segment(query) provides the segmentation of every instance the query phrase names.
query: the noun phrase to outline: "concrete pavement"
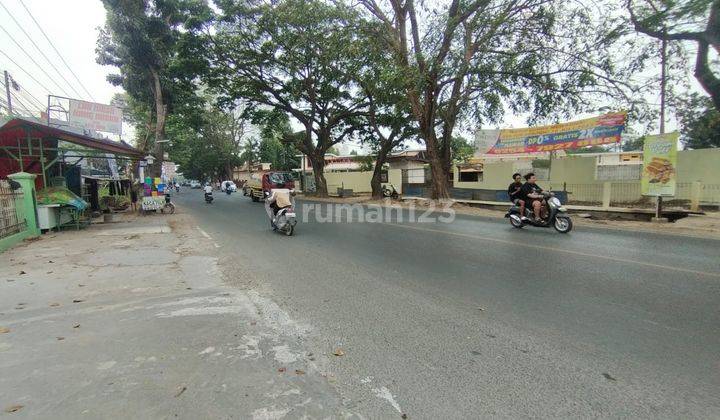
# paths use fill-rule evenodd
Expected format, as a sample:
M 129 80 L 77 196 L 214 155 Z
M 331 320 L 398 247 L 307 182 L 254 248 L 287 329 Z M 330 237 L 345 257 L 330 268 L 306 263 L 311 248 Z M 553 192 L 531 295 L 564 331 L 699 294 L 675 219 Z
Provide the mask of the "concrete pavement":
M 142 217 L 131 224 L 121 223 L 82 231 L 51 234 L 36 242 L 22 245 L 0 255 L 0 417 L 17 418 L 74 419 L 132 418 L 137 419 L 179 418 L 189 419 L 214 418 L 262 419 L 291 418 L 360 418 L 344 405 L 331 383 L 334 379 L 327 366 L 328 355 L 313 355 L 303 343 L 310 327 L 295 321 L 274 302 L 252 290 L 242 290 L 224 285 L 217 261 L 215 244 L 184 215 Z
M 386 418 L 388 409 L 414 418 L 559 417 L 713 418 L 719 416 L 720 320 L 720 242 L 714 240 L 580 227 L 567 237 L 546 229 L 513 230 L 504 220 L 458 216 L 454 223 L 300 223 L 295 237 L 287 238 L 270 232 L 261 205 L 239 195 L 217 195 L 214 205 L 204 205 L 201 194 L 191 190 L 177 198 L 180 208 L 196 216 L 201 227 L 219 244 L 218 253 L 228 284 L 253 289 L 272 298 L 293 317 L 314 327 L 307 344 L 316 351 L 325 352 L 340 346 L 346 355 L 328 360 L 337 380 L 334 384 L 348 408 L 372 418 Z

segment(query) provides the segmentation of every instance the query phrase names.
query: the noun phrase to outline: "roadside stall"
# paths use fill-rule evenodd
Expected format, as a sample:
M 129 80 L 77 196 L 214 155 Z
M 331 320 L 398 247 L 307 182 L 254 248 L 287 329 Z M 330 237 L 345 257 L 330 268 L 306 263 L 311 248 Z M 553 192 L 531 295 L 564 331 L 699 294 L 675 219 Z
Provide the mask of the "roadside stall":
M 76 227 L 80 226 L 87 210 L 102 211 L 101 201 L 114 201 L 102 198 L 107 196 L 120 197 L 128 195 L 134 164 L 142 159 L 142 153 L 125 142 L 90 136 L 82 133 L 80 129 L 68 127 L 62 129 L 46 125 L 45 121 L 28 118 L 14 118 L 9 120 L 0 118 L 0 179 L 16 172 L 26 172 L 37 175 L 35 180 L 38 197 L 42 197 L 42 205 L 63 210 L 50 210 L 46 207 L 42 211 L 47 218 L 47 227 L 53 218 L 61 225 L 69 216 Z M 118 202 L 126 199 L 115 199 L 113 205 Z

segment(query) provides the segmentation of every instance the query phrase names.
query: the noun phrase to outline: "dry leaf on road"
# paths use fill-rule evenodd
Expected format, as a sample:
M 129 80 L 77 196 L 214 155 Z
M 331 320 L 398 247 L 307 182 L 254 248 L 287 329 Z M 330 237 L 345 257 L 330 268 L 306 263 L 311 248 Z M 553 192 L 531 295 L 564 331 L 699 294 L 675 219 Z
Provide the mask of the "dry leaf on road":
M 301 375 L 305 374 L 305 371 L 298 369 L 296 369 L 295 372 L 297 375 Z
M 12 413 L 16 412 L 20 410 L 25 406 L 21 405 L 12 405 L 14 406 L 7 407 L 4 411 L 8 413 Z
M 332 353 L 336 356 L 344 356 L 345 354 L 345 353 L 342 349 L 338 348 Z
M 80 324 L 77 324 L 72 327 L 74 328 L 79 328 L 80 326 Z
M 85 301 L 81 299 L 80 299 L 75 299 L 71 302 L 76 303 L 80 303 Z
M 286 371 L 286 368 L 284 367 L 282 367 L 278 369 L 278 372 L 282 373 Z
M 177 393 L 176 391 L 175 397 L 178 397 L 187 390 L 187 387 L 185 386 L 181 386 L 180 388 L 179 386 Z
M 10 329 L 6 327 L 0 327 L 0 333 L 9 333 L 10 331 Z

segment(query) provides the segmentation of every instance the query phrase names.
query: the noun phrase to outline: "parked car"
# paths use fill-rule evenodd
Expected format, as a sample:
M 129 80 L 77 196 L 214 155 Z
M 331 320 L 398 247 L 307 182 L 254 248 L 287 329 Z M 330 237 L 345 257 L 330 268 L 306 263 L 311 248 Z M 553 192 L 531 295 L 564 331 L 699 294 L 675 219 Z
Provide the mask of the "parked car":
M 195 189 L 200 189 L 202 186 L 200 182 L 196 181 L 191 181 L 190 184 L 190 188 Z

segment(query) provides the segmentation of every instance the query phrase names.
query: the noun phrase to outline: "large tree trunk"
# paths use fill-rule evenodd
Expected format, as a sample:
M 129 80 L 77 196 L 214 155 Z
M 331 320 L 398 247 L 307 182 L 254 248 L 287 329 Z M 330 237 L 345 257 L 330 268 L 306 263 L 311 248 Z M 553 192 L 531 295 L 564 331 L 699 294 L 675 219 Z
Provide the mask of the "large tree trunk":
M 324 152 L 317 152 L 308 155 L 309 158 L 312 165 L 313 173 L 315 181 L 315 188 L 316 186 L 315 194 L 319 197 L 327 197 L 328 195 L 327 183 L 324 174 L 324 167 L 325 163 L 324 156 Z
M 387 159 L 387 157 L 392 148 L 392 140 L 385 140 L 378 151 L 371 181 L 372 198 L 377 199 L 383 198 L 381 177 L 382 177 L 383 166 Z
M 709 63 L 709 46 L 707 42 L 703 40 L 698 42 L 698 49 L 695 69 L 694 74 L 696 78 L 701 85 L 710 96 L 714 105 L 716 110 L 720 111 L 720 79 L 714 75 Z
M 161 175 L 164 156 L 164 143 L 160 141 L 165 139 L 164 130 L 165 126 L 167 109 L 163 99 L 162 88 L 159 75 L 155 69 L 151 68 L 150 71 L 153 81 L 153 87 L 152 89 L 155 101 L 156 118 L 155 131 L 155 142 L 154 149 L 156 161 L 152 168 L 153 176 L 158 177 Z
M 450 198 L 448 182 L 449 167 L 446 163 L 446 155 L 438 141 L 434 128 L 430 125 L 425 125 L 425 129 L 421 130 L 421 134 L 426 144 L 426 151 L 431 169 L 431 198 L 435 200 L 444 200 Z

